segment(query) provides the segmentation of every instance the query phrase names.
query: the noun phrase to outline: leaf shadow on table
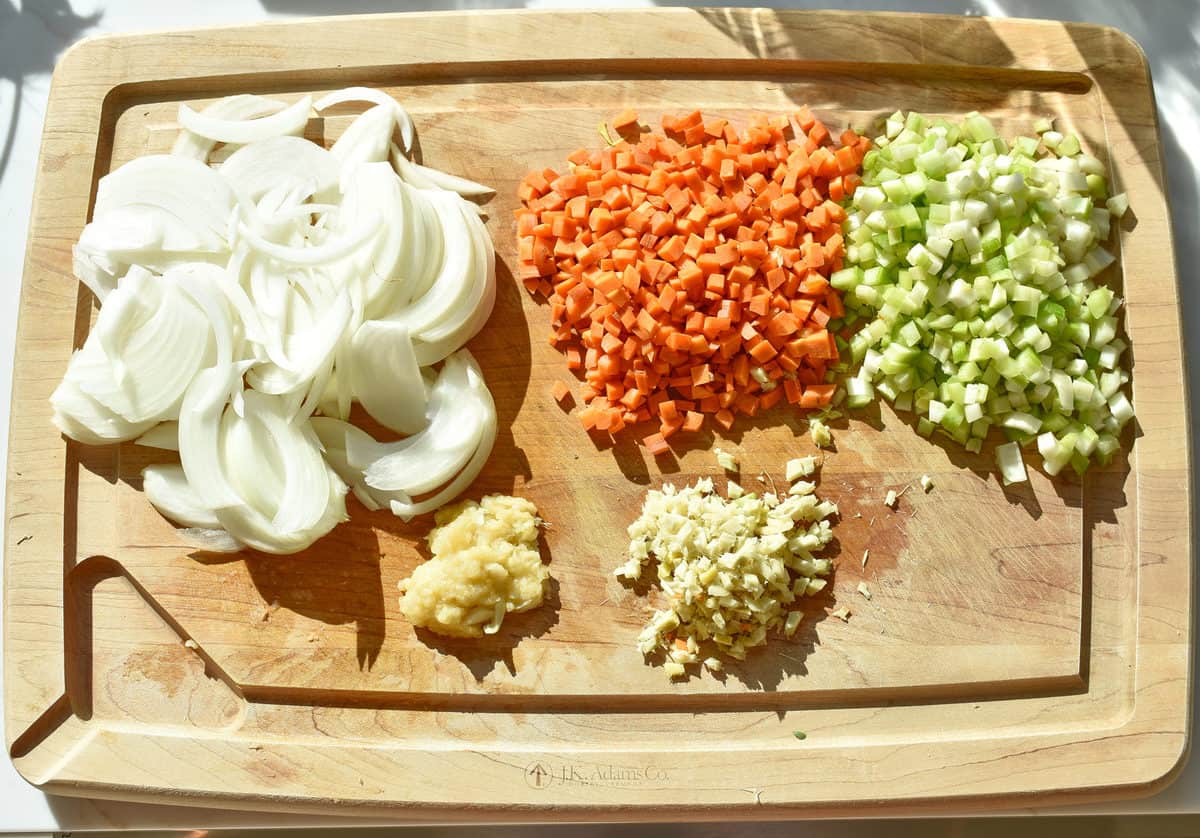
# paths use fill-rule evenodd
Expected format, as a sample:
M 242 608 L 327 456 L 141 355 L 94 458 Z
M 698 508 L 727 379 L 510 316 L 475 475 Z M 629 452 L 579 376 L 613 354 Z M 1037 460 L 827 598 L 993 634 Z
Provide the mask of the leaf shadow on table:
M 78 15 L 66 0 L 23 0 L 17 9 L 12 0 L 0 0 L 0 78 L 10 81 L 14 86 L 13 101 L 7 119 L 0 118 L 0 125 L 7 125 L 0 132 L 0 180 L 4 176 L 15 144 L 19 115 L 24 99 L 22 90 L 25 77 L 34 74 L 46 73 L 53 69 L 60 50 L 75 41 L 80 35 L 100 22 L 102 14 Z

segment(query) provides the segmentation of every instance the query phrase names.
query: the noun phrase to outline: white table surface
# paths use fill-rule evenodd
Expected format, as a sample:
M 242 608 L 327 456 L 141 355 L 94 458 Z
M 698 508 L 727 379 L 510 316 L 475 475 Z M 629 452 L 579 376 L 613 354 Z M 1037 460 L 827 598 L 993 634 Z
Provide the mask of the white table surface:
M 654 5 L 643 0 L 630 0 L 565 4 L 556 0 L 527 0 L 523 3 L 488 0 L 344 0 L 0 0 L 0 428 L 7 434 L 15 325 L 31 198 L 50 75 L 57 57 L 76 39 L 96 33 L 196 27 L 319 14 L 458 8 Z M 797 7 L 842 7 L 1067 19 L 1115 25 L 1134 36 L 1145 49 L 1151 63 L 1161 123 L 1186 324 L 1200 324 L 1200 303 L 1191 266 L 1200 262 L 1198 199 L 1200 192 L 1200 157 L 1182 151 L 1187 138 L 1200 138 L 1200 93 L 1194 80 L 1200 79 L 1200 2 L 1185 0 L 1143 2 L 1068 0 L 980 0 L 973 2 L 837 2 L 797 2 L 762 2 L 757 5 Z M 347 825 L 348 820 L 96 801 L 47 796 L 21 780 L 7 759 L 0 758 L 0 833 L 126 828 L 173 829 Z M 1200 813 L 1200 760 L 1194 760 L 1169 789 L 1152 798 L 1085 807 L 1031 810 L 1019 813 L 1165 814 Z M 1191 392 L 1199 393 L 1200 364 L 1192 364 Z M 1187 354 L 1197 348 L 1198 332 L 1186 331 Z M 5 474 L 6 448 L 0 448 L 0 474 Z M 349 823 L 383 824 L 387 821 L 353 821 Z

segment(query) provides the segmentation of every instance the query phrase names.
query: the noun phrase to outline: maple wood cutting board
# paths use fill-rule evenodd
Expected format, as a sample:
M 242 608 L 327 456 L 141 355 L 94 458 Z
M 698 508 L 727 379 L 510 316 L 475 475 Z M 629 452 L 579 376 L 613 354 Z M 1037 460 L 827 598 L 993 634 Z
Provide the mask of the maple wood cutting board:
M 5 563 L 5 710 L 9 752 L 26 779 L 56 793 L 348 813 L 384 808 L 413 819 L 769 817 L 1031 804 L 1153 792 L 1169 781 L 1187 754 L 1190 696 L 1191 586 L 1190 457 L 1177 290 L 1154 107 L 1144 55 L 1120 32 L 1087 25 L 909 15 L 675 9 L 600 13 L 464 13 L 346 18 L 90 40 L 70 51 L 56 71 L 46 121 L 24 281 L 14 378 Z M 1127 295 L 1138 428 L 1125 439 L 1128 456 L 1086 475 L 1001 489 L 991 459 L 929 442 L 884 406 L 839 422 L 818 490 L 841 506 L 835 579 L 825 595 L 810 600 L 797 637 L 773 642 L 724 674 L 671 683 L 635 650 L 649 603 L 611 577 L 646 488 L 718 473 L 712 443 L 738 454 L 746 486 L 781 479 L 784 460 L 813 450 L 797 414 L 783 408 L 655 462 L 628 436 L 602 446 L 548 395 L 565 364 L 545 340 L 549 314 L 514 282 L 516 182 L 530 169 L 562 165 L 569 150 L 598 144 L 597 123 L 629 105 L 654 125 L 662 113 L 696 109 L 742 121 L 751 110 L 783 111 L 806 102 L 833 128 L 873 129 L 876 118 L 899 108 L 951 114 L 981 109 L 1007 134 L 1031 131 L 1034 118 L 1053 115 L 1110 166 L 1113 191 L 1127 191 L 1134 211 L 1119 233 L 1120 266 L 1108 275 Z M 398 612 L 396 585 L 420 560 L 429 517 L 408 525 L 350 502 L 352 520 L 300 556 L 198 560 L 138 492 L 140 468 L 170 455 L 131 445 L 97 448 L 65 443 L 52 427 L 47 399 L 94 315 L 93 299 L 70 275 L 70 248 L 86 221 L 97 178 L 133 157 L 170 148 L 177 107 L 243 91 L 292 98 L 352 84 L 382 87 L 412 110 L 424 162 L 496 186 L 487 221 L 498 251 L 499 301 L 487 329 L 470 344 L 495 395 L 503 429 L 488 467 L 468 495 L 499 491 L 531 497 L 551 524 L 543 546 L 555 581 L 546 608 L 507 619 L 499 635 L 472 643 L 415 632 Z M 347 110 L 311 122 L 309 136 L 330 143 L 352 118 Z M 933 476 L 934 491 L 907 490 L 894 513 L 881 500 L 925 474 Z M 847 623 L 828 615 L 839 604 L 853 612 Z

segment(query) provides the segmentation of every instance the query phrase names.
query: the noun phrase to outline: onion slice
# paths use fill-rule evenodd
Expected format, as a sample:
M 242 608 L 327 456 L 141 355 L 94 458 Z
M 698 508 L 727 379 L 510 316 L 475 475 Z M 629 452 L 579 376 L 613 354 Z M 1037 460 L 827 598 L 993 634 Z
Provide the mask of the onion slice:
M 426 366 L 440 361 L 475 336 L 490 317 L 494 307 L 496 292 L 495 254 L 482 223 L 477 216 L 464 212 L 464 217 L 474 241 L 473 256 L 474 264 L 471 269 L 476 285 L 471 292 L 472 306 L 454 318 L 425 333 L 420 341 L 414 341 L 414 350 L 419 364 Z
M 314 109 L 320 112 L 336 105 L 348 102 L 369 102 L 379 106 L 394 108 L 394 119 L 399 126 L 405 150 L 411 149 L 415 138 L 415 128 L 410 115 L 394 98 L 376 89 L 358 86 L 332 92 L 319 99 L 314 105 Z
M 203 251 L 223 253 L 228 249 L 225 237 L 229 216 L 235 205 L 235 195 L 217 171 L 196 160 L 166 155 L 151 155 L 133 160 L 101 178 L 98 184 L 92 226 L 99 228 L 89 236 L 86 230 L 80 241 L 105 252 L 132 254 L 155 246 L 164 251 L 182 252 Z
M 202 116 L 218 119 L 247 120 L 270 115 L 281 111 L 287 107 L 283 102 L 249 94 L 240 94 L 216 100 L 199 112 Z M 205 163 L 216 142 L 197 135 L 185 129 L 180 134 L 171 150 L 173 156 L 188 157 Z
M 477 197 L 494 194 L 495 190 L 490 187 L 438 170 L 424 166 L 410 160 L 393 145 L 391 158 L 394 166 L 402 178 L 412 185 L 419 188 L 438 188 L 454 192 L 464 197 Z
M 330 149 L 330 154 L 341 162 L 345 172 L 352 172 L 355 166 L 363 163 L 387 161 L 391 142 L 391 137 L 396 123 L 394 109 L 381 104 L 372 108 L 359 115 L 348 127 Z
M 196 373 L 214 362 L 213 330 L 204 313 L 173 283 L 162 281 L 155 283 L 123 283 L 111 293 L 83 347 L 71 358 L 65 378 L 108 409 L 132 423 L 151 423 L 176 418 L 180 401 Z
M 472 266 L 474 238 L 467 224 L 467 216 L 461 210 L 462 199 L 452 193 L 423 191 L 422 195 L 432 206 L 441 229 L 443 260 L 429 289 L 405 308 L 387 318 L 406 325 L 415 338 L 423 338 L 424 334 L 450 319 L 465 306 L 471 305 L 473 292 L 478 291 Z
M 109 409 L 81 390 L 76 383 L 65 378 L 51 395 L 50 400 L 53 409 L 52 422 L 65 436 L 85 444 L 99 445 L 130 440 L 139 436 L 153 426 L 154 421 L 131 422 Z
M 335 200 L 340 172 L 338 160 L 328 151 L 303 137 L 286 135 L 271 138 L 241 147 L 227 158 L 218 170 L 221 176 L 245 198 L 256 201 L 273 189 L 307 186 L 307 195 L 315 196 L 317 200 Z
M 207 529 L 219 529 L 221 525 L 216 516 L 204 504 L 188 482 L 182 466 L 175 464 L 156 464 L 145 467 L 142 472 L 143 490 L 148 500 L 166 517 L 183 526 Z
M 403 326 L 383 321 L 367 321 L 360 326 L 351 340 L 349 358 L 349 378 L 354 397 L 375 420 L 389 429 L 402 434 L 415 434 L 427 425 L 426 412 L 429 396 L 407 329 Z
M 181 127 L 198 136 L 215 142 L 245 144 L 283 135 L 301 134 L 307 124 L 312 105 L 312 97 L 306 95 L 292 105 L 272 115 L 253 119 L 230 119 L 212 116 L 205 112 L 197 112 L 184 103 L 179 106 L 178 120 Z
M 156 449 L 179 451 L 178 426 L 178 421 L 165 421 L 153 427 L 135 440 L 135 444 Z
M 181 456 L 185 473 L 202 504 L 212 509 L 218 520 L 233 538 L 251 547 L 270 553 L 293 553 L 305 548 L 346 518 L 344 497 L 347 487 L 322 458 L 316 437 L 309 428 L 288 423 L 285 400 L 252 391 L 246 393 L 246 417 L 238 417 L 220 398 L 228 390 L 227 371 L 215 367 L 199 375 L 185 400 L 180 422 Z
M 479 444 L 471 458 L 460 473 L 447 486 L 437 493 L 418 502 L 393 499 L 389 504 L 393 513 L 407 523 L 417 516 L 436 510 L 462 493 L 476 478 L 485 466 L 494 446 L 498 430 L 493 405 L 493 409 L 484 425 Z M 491 401 L 490 393 L 486 398 Z
M 408 216 L 412 211 L 411 200 L 401 181 L 395 177 L 387 163 L 364 163 L 353 168 L 346 177 L 346 187 L 338 226 L 346 231 L 361 230 L 375 224 L 376 231 L 371 247 L 362 247 L 348 257 L 354 274 L 366 277 L 365 299 L 371 304 L 386 291 L 399 291 L 406 286 L 408 277 L 400 273 L 401 262 L 407 252 L 415 249 Z M 411 271 L 410 263 L 404 267 Z
M 272 363 L 259 365 L 248 372 L 247 378 L 251 386 L 266 393 L 275 394 L 291 393 L 304 389 L 318 373 L 333 357 L 346 336 L 346 331 L 352 320 L 353 304 L 347 295 L 338 297 L 323 315 L 308 329 L 286 336 L 283 342 L 290 368 L 284 368 Z
M 281 245 L 264 238 L 243 222 L 238 225 L 238 232 L 252 250 L 264 256 L 290 265 L 311 266 L 324 264 L 342 259 L 363 245 L 374 233 L 380 220 L 376 219 L 372 223 L 364 224 L 357 229 L 334 240 L 318 245 L 307 247 Z
M 376 444 L 365 450 L 357 449 L 352 440 L 347 448 L 350 462 L 363 467 L 365 481 L 370 488 L 413 495 L 434 490 L 452 478 L 466 466 L 479 446 L 489 420 L 495 422 L 495 408 L 475 361 L 468 351 L 462 350 L 447 360 L 433 388 L 429 405 L 429 425 L 419 433 L 397 443 Z
M 385 508 L 390 500 L 385 494 L 374 491 L 364 482 L 362 471 L 349 463 L 347 452 L 350 439 L 354 439 L 357 445 L 362 446 L 375 444 L 375 440 L 366 432 L 349 422 L 330 417 L 313 417 L 310 421 L 311 426 L 322 444 L 325 458 L 364 506 L 373 511 Z

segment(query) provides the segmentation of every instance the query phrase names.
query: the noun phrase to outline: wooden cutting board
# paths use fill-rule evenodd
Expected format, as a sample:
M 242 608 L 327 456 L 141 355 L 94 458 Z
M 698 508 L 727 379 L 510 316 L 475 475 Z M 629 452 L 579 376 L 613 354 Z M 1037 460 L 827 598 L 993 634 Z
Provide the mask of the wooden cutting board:
M 89 40 L 66 55 L 54 76 L 31 225 L 14 374 L 5 564 L 5 708 L 10 754 L 23 776 L 54 793 L 352 814 L 383 809 L 410 819 L 762 818 L 1021 805 L 1150 793 L 1169 782 L 1187 754 L 1191 689 L 1191 472 L 1177 286 L 1154 107 L 1144 55 L 1119 31 L 1085 25 L 910 15 L 676 9 L 601 13 L 463 13 L 344 18 Z M 719 475 L 711 444 L 736 452 L 747 486 L 781 479 L 784 460 L 813 451 L 799 416 L 783 408 L 654 462 L 628 437 L 609 444 L 589 436 L 548 394 L 566 368 L 546 339 L 548 313 L 514 282 L 516 183 L 530 169 L 561 165 L 569 150 L 598 143 L 597 123 L 628 105 L 654 123 L 662 113 L 694 109 L 740 121 L 752 110 L 782 111 L 807 102 L 831 127 L 869 129 L 896 108 L 951 114 L 981 109 L 1007 134 L 1031 131 L 1034 118 L 1053 115 L 1111 167 L 1111 182 L 1131 199 L 1111 280 L 1127 296 L 1138 428 L 1125 440 L 1129 456 L 1085 476 L 1000 488 L 989 449 L 980 457 L 925 440 L 885 406 L 840 422 L 819 490 L 841 506 L 835 579 L 792 640 L 776 640 L 724 675 L 671 683 L 634 648 L 651 602 L 611 577 L 625 550 L 624 532 L 648 487 Z M 499 301 L 487 329 L 471 343 L 496 398 L 503 430 L 488 467 L 468 493 L 513 492 L 532 498 L 551 525 L 543 548 L 555 582 L 546 608 L 506 620 L 501 634 L 473 644 L 415 632 L 398 612 L 396 584 L 420 561 L 428 517 L 409 524 L 351 503 L 352 520 L 300 556 L 239 555 L 216 563 L 193 556 L 138 492 L 140 468 L 165 455 L 135 446 L 95 448 L 65 443 L 50 424 L 47 398 L 95 316 L 92 298 L 70 275 L 70 248 L 86 221 L 97 178 L 135 156 L 169 149 L 177 107 L 243 91 L 293 97 L 356 83 L 397 95 L 415 115 L 424 162 L 497 186 L 487 223 L 498 253 Z M 312 122 L 310 136 L 331 143 L 352 117 L 344 111 Z M 933 476 L 934 491 L 907 490 L 895 512 L 881 502 L 925 474 Z M 828 615 L 839 604 L 853 612 L 847 623 Z

